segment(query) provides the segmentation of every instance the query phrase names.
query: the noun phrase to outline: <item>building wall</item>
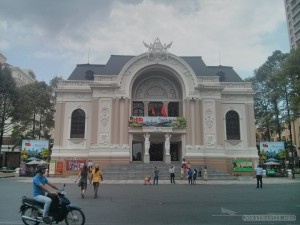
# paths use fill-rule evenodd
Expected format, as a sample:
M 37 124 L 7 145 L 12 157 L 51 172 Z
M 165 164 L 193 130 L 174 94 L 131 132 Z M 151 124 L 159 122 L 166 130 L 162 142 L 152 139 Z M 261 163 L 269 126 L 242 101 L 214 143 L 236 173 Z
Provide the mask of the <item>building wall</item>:
M 298 0 L 284 0 L 286 14 L 288 30 L 289 38 L 290 45 L 291 49 L 296 49 L 300 44 L 300 1 Z
M 150 133 L 152 140 L 164 141 L 164 134 L 172 134 L 171 141 L 180 142 L 180 157 L 185 158 L 194 163 L 210 165 L 231 173 L 231 159 L 244 159 L 242 158 L 257 160 L 257 152 L 255 142 L 255 133 L 253 103 L 253 91 L 250 83 L 219 83 L 219 77 L 196 77 L 192 69 L 180 58 L 172 54 L 165 60 L 158 63 L 148 58 L 147 54 L 143 54 L 134 58 L 124 66 L 120 73 L 116 75 L 117 79 L 95 75 L 95 81 L 61 81 L 57 90 L 57 102 L 55 120 L 55 138 L 52 153 L 52 159 L 58 160 L 75 159 L 81 159 L 99 161 L 103 166 L 116 163 L 129 163 L 132 159 L 132 144 L 134 140 L 144 142 L 144 133 Z M 186 118 L 187 127 L 183 129 L 175 129 L 168 127 L 154 127 L 128 128 L 128 119 L 132 114 L 132 102 L 136 96 L 134 96 L 136 85 L 142 83 L 154 71 L 163 71 L 165 80 L 171 82 L 179 94 L 180 108 L 180 114 Z M 81 139 L 70 138 L 71 116 L 72 112 L 79 108 L 86 112 L 86 129 L 85 138 Z M 235 110 L 239 116 L 241 139 L 237 140 L 226 140 L 225 115 L 230 110 Z M 168 101 L 163 99 L 147 99 L 143 101 Z M 169 158 L 165 152 L 165 159 Z M 163 77 L 158 76 L 158 80 Z

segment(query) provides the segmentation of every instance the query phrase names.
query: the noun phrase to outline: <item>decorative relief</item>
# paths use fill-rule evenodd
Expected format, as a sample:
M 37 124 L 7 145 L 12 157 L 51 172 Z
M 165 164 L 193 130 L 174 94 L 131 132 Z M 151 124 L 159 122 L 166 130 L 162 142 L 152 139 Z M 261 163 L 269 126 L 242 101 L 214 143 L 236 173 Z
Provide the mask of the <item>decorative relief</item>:
M 106 126 L 109 120 L 109 109 L 107 107 L 103 107 L 101 111 L 100 121 L 102 122 L 103 126 Z
M 155 78 L 148 79 L 142 82 L 137 88 L 135 92 L 135 98 L 142 98 L 146 97 L 157 98 L 163 99 L 161 98 L 177 98 L 177 92 L 172 83 L 166 80 L 159 77 L 155 77 Z
M 214 135 L 207 135 L 207 145 L 215 145 L 216 143 L 216 139 Z
M 162 61 L 166 59 L 168 59 L 168 53 L 167 49 L 171 47 L 172 43 L 172 42 L 167 45 L 167 44 L 162 45 L 160 39 L 157 37 L 154 41 L 154 43 L 146 44 L 148 43 L 143 42 L 145 47 L 148 48 L 148 59 L 152 60 L 156 62 L 158 62 Z
M 205 113 L 205 122 L 208 128 L 212 128 L 212 127 L 214 123 L 213 111 L 210 109 L 208 109 Z
M 104 145 L 108 145 L 109 144 L 108 135 L 109 134 L 100 134 L 100 144 Z

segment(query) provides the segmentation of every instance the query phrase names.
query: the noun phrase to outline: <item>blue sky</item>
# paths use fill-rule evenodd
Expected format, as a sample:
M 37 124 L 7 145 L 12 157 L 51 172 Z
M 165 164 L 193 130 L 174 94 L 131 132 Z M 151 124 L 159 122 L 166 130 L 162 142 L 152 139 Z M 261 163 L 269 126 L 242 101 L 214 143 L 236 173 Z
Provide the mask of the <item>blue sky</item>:
M 111 55 L 138 55 L 147 51 L 142 42 L 150 43 L 158 36 L 163 44 L 173 42 L 169 52 L 181 56 L 201 56 L 206 64 L 210 66 L 220 65 L 231 66 L 243 79 L 254 75 L 253 71 L 261 66 L 275 49 L 285 53 L 290 51 L 289 45 L 287 27 L 283 0 L 177 0 L 67 0 L 63 1 L 43 0 L 28 0 L 24 1 L 12 0 L 1 0 L 0 7 L 0 51 L 7 59 L 7 63 L 26 69 L 32 69 L 37 76 L 37 80 L 49 82 L 54 76 L 61 76 L 66 80 L 77 65 L 85 63 L 98 64 L 105 64 Z

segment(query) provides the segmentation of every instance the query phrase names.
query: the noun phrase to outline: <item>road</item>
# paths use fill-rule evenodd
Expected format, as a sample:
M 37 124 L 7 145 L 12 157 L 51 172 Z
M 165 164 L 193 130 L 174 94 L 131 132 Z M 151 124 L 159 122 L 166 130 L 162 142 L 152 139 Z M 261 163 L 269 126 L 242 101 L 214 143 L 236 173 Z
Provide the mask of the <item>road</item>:
M 174 184 L 162 185 L 122 184 L 102 184 L 99 189 L 100 197 L 96 199 L 93 198 L 91 185 L 89 185 L 85 199 L 80 198 L 80 191 L 76 184 L 67 184 L 65 189 L 69 198 L 73 204 L 78 205 L 82 208 L 86 216 L 86 225 L 156 225 L 168 224 L 185 225 L 217 225 L 221 224 L 236 225 L 278 225 L 300 225 L 300 183 L 292 184 L 265 184 L 262 189 L 256 189 L 255 184 L 209 185 L 204 184 L 198 185 L 182 185 Z M 18 209 L 23 195 L 31 196 L 31 183 L 20 182 L 16 179 L 4 178 L 0 180 L 0 225 L 18 225 L 22 223 Z M 276 221 L 244 221 L 250 219 L 263 220 L 278 220 Z M 296 220 L 294 221 L 278 221 L 279 220 Z

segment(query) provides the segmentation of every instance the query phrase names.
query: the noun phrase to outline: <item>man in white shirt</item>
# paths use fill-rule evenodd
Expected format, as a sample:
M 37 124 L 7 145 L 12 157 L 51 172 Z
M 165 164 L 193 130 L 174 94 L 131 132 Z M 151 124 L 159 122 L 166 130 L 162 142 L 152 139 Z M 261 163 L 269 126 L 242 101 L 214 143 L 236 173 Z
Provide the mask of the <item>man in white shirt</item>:
M 173 165 L 172 164 L 169 170 L 170 175 L 171 183 L 174 183 L 175 185 L 175 166 Z
M 262 188 L 262 183 L 263 169 L 261 166 L 262 165 L 258 165 L 256 169 L 255 167 L 256 175 L 257 183 L 257 187 L 255 188 L 260 188 L 258 187 Z

